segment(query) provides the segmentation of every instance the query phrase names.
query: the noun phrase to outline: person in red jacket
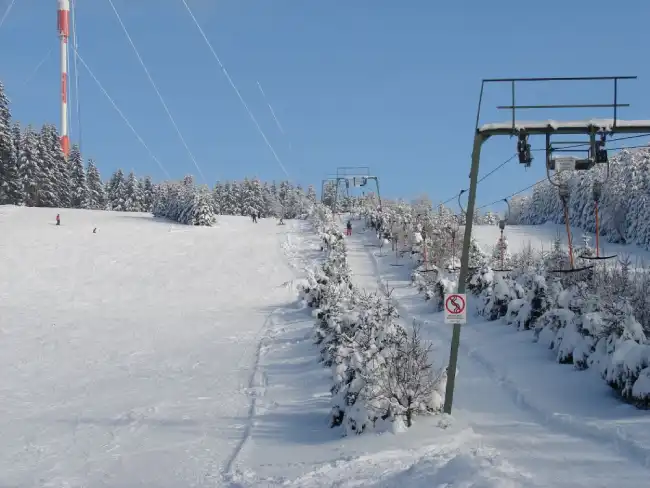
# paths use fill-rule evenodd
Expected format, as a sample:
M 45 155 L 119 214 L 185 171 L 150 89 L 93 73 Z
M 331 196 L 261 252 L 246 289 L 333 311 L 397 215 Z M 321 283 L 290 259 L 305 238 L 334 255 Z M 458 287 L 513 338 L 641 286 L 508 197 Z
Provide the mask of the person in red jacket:
M 60 224 L 60 214 L 57 214 L 56 219 L 56 225 L 59 226 Z

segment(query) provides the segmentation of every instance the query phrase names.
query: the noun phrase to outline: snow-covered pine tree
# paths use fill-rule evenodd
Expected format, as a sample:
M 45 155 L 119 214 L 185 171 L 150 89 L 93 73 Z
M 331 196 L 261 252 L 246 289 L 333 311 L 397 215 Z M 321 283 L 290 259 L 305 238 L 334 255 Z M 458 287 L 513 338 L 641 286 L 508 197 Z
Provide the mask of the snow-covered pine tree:
M 38 136 L 30 124 L 23 131 L 20 147 L 20 153 L 19 157 L 25 195 L 25 203 L 29 206 L 38 206 L 38 193 L 40 173 L 40 156 L 38 148 Z
M 12 126 L 12 139 L 16 156 L 19 160 L 20 155 L 22 140 L 22 132 L 20 124 L 18 121 L 15 121 Z
M 114 172 L 107 185 L 108 206 L 111 210 L 118 211 L 125 211 L 125 205 L 127 197 L 126 190 L 126 183 L 122 169 L 119 169 Z
M 44 131 L 47 142 L 49 145 L 49 151 L 52 158 L 53 168 L 52 172 L 55 190 L 58 201 L 58 206 L 68 208 L 71 206 L 72 194 L 70 171 L 70 167 L 61 148 L 60 137 L 57 128 L 52 124 L 45 124 Z
M 332 181 L 326 181 L 323 188 L 322 203 L 330 208 L 334 210 L 334 205 L 336 197 L 337 187 L 336 183 Z
M 315 204 L 317 200 L 317 197 L 315 189 L 313 185 L 309 185 L 307 191 L 306 197 L 308 201 L 312 204 Z
M 144 196 L 142 193 L 140 185 L 134 172 L 132 170 L 128 175 L 125 187 L 125 191 L 124 210 L 130 212 L 142 212 Z
M 72 208 L 88 208 L 89 202 L 89 193 L 84 166 L 81 153 L 80 154 L 79 146 L 75 144 L 71 148 L 68 160 L 70 168 L 71 203 Z
M 153 205 L 154 191 L 154 187 L 150 176 L 146 176 L 140 180 L 140 186 L 143 198 L 142 205 L 142 211 L 148 212 L 152 212 Z
M 41 128 L 38 139 L 38 178 L 37 205 L 41 207 L 56 207 L 60 206 L 60 202 L 58 192 L 58 178 L 57 163 L 55 156 L 52 152 L 51 135 L 46 125 Z
M 260 215 L 265 217 L 265 205 L 262 185 L 260 179 L 255 177 L 249 181 L 249 203 L 252 208 Z
M 223 187 L 221 207 L 221 215 L 236 215 L 237 204 L 235 194 L 235 190 L 233 187 L 233 183 L 229 181 L 226 181 Z
M 88 208 L 93 209 L 99 209 L 103 210 L 106 209 L 106 194 L 104 186 L 101 180 L 101 176 L 97 167 L 92 159 L 89 159 L 87 168 L 86 177 L 88 192 Z
M 0 80 L 0 204 L 9 203 L 15 198 L 15 192 L 9 188 L 14 187 L 16 183 L 16 161 L 11 128 L 11 116 L 9 104 L 9 100 L 6 95 L 3 83 Z M 14 193 L 13 197 L 8 192 Z
M 20 156 L 19 152 L 20 142 L 20 127 L 16 124 L 12 126 L 11 135 L 12 141 L 11 150 L 8 160 L 4 162 L 4 168 L 0 171 L 3 175 L 4 180 L 1 184 L 4 186 L 0 193 L 4 194 L 5 199 L 4 203 L 16 205 L 23 205 L 25 202 L 25 191 L 20 162 Z M 16 141 L 16 129 L 18 132 L 18 141 Z
M 212 226 L 216 219 L 214 212 L 214 206 L 210 192 L 207 186 L 202 186 L 197 188 L 192 188 L 186 187 L 187 195 L 187 206 L 183 211 L 180 217 L 180 223 L 196 226 Z
M 214 186 L 212 191 L 213 205 L 216 214 L 222 214 L 223 196 L 223 184 L 219 181 L 217 181 Z

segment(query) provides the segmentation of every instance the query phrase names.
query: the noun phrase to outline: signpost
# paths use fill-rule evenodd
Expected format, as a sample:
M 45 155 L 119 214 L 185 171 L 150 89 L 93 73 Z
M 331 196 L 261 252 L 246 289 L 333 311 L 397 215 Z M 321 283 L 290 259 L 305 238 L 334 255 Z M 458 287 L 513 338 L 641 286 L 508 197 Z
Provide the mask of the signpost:
M 445 324 L 466 324 L 467 320 L 466 294 L 453 293 L 451 294 L 445 294 L 444 302 Z

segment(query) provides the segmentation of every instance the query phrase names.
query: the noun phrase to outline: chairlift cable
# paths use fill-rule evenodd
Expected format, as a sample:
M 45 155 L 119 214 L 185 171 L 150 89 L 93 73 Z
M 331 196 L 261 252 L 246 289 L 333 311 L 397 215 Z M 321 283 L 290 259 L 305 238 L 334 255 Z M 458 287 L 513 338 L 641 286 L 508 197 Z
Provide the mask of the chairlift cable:
M 191 150 L 185 138 L 172 115 L 170 110 L 152 77 L 134 42 L 115 5 L 113 0 L 108 0 L 109 3 L 125 35 L 137 58 L 157 96 L 185 149 L 203 181 L 207 184 L 208 181 L 203 172 Z
M 509 158 L 501 163 L 484 175 L 478 179 L 477 184 L 479 184 L 496 172 L 502 168 L 508 163 L 514 159 L 518 155 L 515 153 Z M 443 202 L 441 202 L 437 205 L 443 205 L 448 203 L 462 195 L 465 191 L 469 191 L 467 187 L 466 189 L 462 190 Z

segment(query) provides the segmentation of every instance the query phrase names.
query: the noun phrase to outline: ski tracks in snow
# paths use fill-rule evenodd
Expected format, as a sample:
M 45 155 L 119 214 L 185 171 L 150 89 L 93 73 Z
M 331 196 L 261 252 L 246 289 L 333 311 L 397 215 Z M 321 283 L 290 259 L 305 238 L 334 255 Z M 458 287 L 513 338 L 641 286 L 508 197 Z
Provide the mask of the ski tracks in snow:
M 250 376 L 246 392 L 251 398 L 248 414 L 247 422 L 242 439 L 238 444 L 225 465 L 224 472 L 224 476 L 226 481 L 232 482 L 233 476 L 233 468 L 241 452 L 250 438 L 257 410 L 258 398 L 264 396 L 267 384 L 267 377 L 265 372 L 261 367 L 261 360 L 267 346 L 267 340 L 275 330 L 271 326 L 277 323 L 274 316 L 283 312 L 283 308 L 277 308 L 270 313 L 267 317 L 260 332 L 262 337 L 258 342 L 253 369 Z
M 476 364 L 489 378 L 496 385 L 509 397 L 513 405 L 532 416 L 539 423 L 558 435 L 570 436 L 611 450 L 619 456 L 646 469 L 650 467 L 650 452 L 636 441 L 627 437 L 621 430 L 607 431 L 568 415 L 555 412 L 550 413 L 535 405 L 517 383 L 512 380 L 507 373 L 499 371 L 497 367 L 476 349 L 461 341 L 460 352 Z M 403 292 L 391 297 L 393 302 L 404 319 L 417 321 L 423 325 L 429 326 L 426 330 L 435 335 L 446 349 L 451 339 L 451 328 L 442 322 L 442 317 L 430 320 L 412 311 L 403 304 Z M 382 265 L 374 252 L 363 245 L 364 237 L 360 237 L 357 241 L 355 252 L 368 256 L 375 274 L 377 287 L 385 290 L 389 283 L 383 278 Z M 400 282 L 397 287 L 404 289 L 410 286 Z M 402 277 L 402 281 L 406 281 L 407 277 Z
M 288 302 L 286 305 L 276 308 L 269 313 L 258 334 L 257 346 L 253 368 L 250 374 L 248 384 L 245 390 L 251 399 L 247 416 L 247 423 L 242 437 L 224 466 L 222 473 L 222 479 L 229 487 L 236 488 L 243 486 L 241 480 L 251 477 L 250 470 L 244 469 L 240 466 L 239 459 L 242 453 L 251 439 L 259 410 L 261 399 L 265 396 L 268 385 L 268 376 L 263 365 L 263 358 L 272 346 L 274 339 L 286 330 L 286 320 L 284 316 L 294 310 Z M 306 223 L 299 221 L 292 221 L 285 227 L 286 233 L 281 245 L 283 253 L 288 265 L 294 270 L 295 278 L 280 285 L 294 292 L 298 273 L 303 271 L 309 264 L 308 257 L 303 258 L 300 254 L 302 250 L 300 234 Z M 246 355 L 242 354 L 242 361 Z

